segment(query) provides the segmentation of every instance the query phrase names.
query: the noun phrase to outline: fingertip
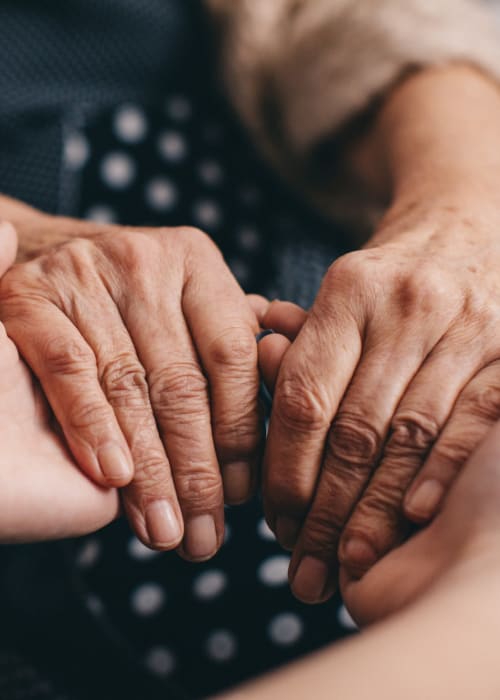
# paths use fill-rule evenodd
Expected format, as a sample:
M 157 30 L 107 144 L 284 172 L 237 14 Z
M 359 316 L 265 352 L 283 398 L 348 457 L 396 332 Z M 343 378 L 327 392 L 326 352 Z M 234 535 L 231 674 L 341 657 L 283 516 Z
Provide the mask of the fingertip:
M 97 457 L 104 483 L 112 487 L 123 487 L 129 485 L 134 476 L 134 467 L 131 459 L 119 445 L 111 444 L 98 449 Z
M 262 321 L 270 305 L 270 303 L 268 299 L 261 295 L 253 294 L 248 294 L 247 299 L 252 309 L 258 320 L 260 325 L 262 325 Z
M 299 306 L 291 302 L 284 302 L 275 300 L 270 303 L 261 321 L 262 328 L 272 328 L 292 341 L 296 338 L 307 318 L 307 312 Z
M 404 508 L 405 514 L 411 521 L 419 524 L 427 522 L 433 518 L 437 513 L 442 502 L 445 492 L 443 485 L 435 479 L 428 479 L 411 488 L 404 500 Z

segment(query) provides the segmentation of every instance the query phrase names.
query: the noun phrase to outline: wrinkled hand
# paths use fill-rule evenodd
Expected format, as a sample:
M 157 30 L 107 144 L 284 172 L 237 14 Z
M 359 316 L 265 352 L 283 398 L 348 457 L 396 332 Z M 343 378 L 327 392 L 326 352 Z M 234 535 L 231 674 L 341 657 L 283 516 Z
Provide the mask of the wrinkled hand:
M 302 329 L 284 357 L 276 383 L 264 468 L 264 494 L 267 519 L 283 546 L 294 550 L 289 574 L 295 594 L 307 603 L 326 600 L 336 587 L 339 561 L 359 576 L 407 536 L 409 520 L 422 524 L 434 516 L 460 467 L 500 414 L 500 279 L 497 272 L 500 262 L 499 226 L 478 211 L 474 225 L 460 209 L 431 212 L 417 208 L 387 219 L 369 248 L 343 256 L 331 266 L 307 319 L 297 310 Z M 280 341 L 268 338 L 261 351 Z M 276 325 L 276 319 L 263 318 L 264 326 Z
M 51 416 L 41 390 L 20 358 L 14 344 L 6 335 L 4 327 L 0 325 L 0 542 L 7 543 L 42 540 L 76 536 L 92 532 L 111 522 L 119 513 L 119 498 L 116 490 L 100 488 L 81 472 L 71 457 L 51 421 Z M 8 226 L 0 224 L 0 276 L 12 263 L 15 256 L 15 232 Z
M 190 229 L 155 229 L 135 230 L 118 227 L 100 227 L 70 220 L 54 221 L 54 225 L 71 227 L 72 240 L 39 253 L 34 259 L 14 266 L 0 281 L 0 315 L 8 334 L 40 383 L 73 456 L 85 474 L 104 487 L 129 485 L 122 491 L 125 510 L 139 538 L 147 545 L 162 549 L 178 548 L 185 557 L 199 561 L 213 555 L 222 543 L 224 526 L 222 472 L 228 502 L 241 502 L 250 496 L 259 457 L 262 432 L 257 400 L 259 381 L 255 335 L 259 327 L 246 299 L 213 243 L 201 232 Z
M 434 585 L 444 582 L 445 576 L 454 589 L 462 577 L 488 577 L 497 565 L 498 559 L 500 524 L 500 512 L 498 506 L 500 498 L 500 424 L 497 424 L 467 462 L 444 502 L 440 513 L 427 527 L 381 559 L 360 579 L 351 576 L 347 570 L 341 568 L 340 581 L 343 598 L 352 616 L 362 626 L 378 621 L 410 604 Z

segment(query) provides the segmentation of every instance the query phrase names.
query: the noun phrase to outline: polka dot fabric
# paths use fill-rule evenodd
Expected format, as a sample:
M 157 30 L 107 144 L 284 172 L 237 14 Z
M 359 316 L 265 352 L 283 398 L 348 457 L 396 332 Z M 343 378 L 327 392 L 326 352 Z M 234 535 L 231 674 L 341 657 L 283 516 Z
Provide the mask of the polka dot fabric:
M 257 292 L 310 304 L 326 266 L 343 248 L 326 223 L 311 213 L 262 165 L 224 107 L 215 99 L 175 93 L 158 105 L 121 104 L 84 128 L 68 130 L 65 151 L 66 175 L 72 198 L 78 195 L 80 215 L 95 221 L 161 226 L 194 225 L 207 231 L 219 245 L 238 280 L 247 291 Z M 174 553 L 161 554 L 148 549 L 133 536 L 125 522 L 119 522 L 93 536 L 75 543 L 75 568 L 90 612 L 127 645 L 159 683 L 173 682 L 193 698 L 205 697 L 302 655 L 353 631 L 354 626 L 338 597 L 319 608 L 304 606 L 292 597 L 287 582 L 289 556 L 280 549 L 263 518 L 259 500 L 245 506 L 226 509 L 226 542 L 213 561 L 196 565 L 185 562 Z

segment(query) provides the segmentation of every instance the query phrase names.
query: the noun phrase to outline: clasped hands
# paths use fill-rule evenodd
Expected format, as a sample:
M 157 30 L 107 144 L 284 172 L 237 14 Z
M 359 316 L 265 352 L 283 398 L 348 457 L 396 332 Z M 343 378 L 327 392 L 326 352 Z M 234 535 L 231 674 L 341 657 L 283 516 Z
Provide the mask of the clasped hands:
M 499 285 L 496 273 L 500 250 L 494 237 L 463 229 L 454 248 L 447 239 L 460 225 L 448 211 L 436 214 L 432 228 L 423 227 L 416 210 L 390 215 L 368 247 L 335 261 L 327 273 L 315 303 L 308 314 L 292 304 L 244 296 L 211 240 L 193 229 L 133 229 L 54 219 L 51 223 L 66 242 L 42 250 L 12 268 L 15 233 L 7 223 L 1 227 L 0 336 L 0 535 L 3 542 L 80 535 L 102 527 L 124 510 L 139 538 L 150 547 L 178 550 L 182 556 L 197 561 L 211 557 L 223 543 L 224 503 L 241 503 L 250 497 L 261 480 L 266 518 L 282 546 L 293 551 L 289 575 L 294 593 L 307 603 L 326 600 L 336 588 L 340 569 L 357 579 L 406 538 L 410 524 L 432 521 L 461 466 L 500 414 Z M 265 446 L 258 395 L 261 374 L 275 395 L 268 437 Z M 255 337 L 262 327 L 278 331 L 257 345 Z

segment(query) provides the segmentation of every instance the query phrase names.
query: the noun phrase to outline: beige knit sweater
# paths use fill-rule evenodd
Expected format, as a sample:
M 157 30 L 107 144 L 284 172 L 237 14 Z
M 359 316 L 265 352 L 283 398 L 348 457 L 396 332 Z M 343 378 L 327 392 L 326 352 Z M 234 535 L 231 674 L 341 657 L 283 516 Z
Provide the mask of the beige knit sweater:
M 322 143 L 328 141 L 384 94 L 405 71 L 415 67 L 461 61 L 473 64 L 500 80 L 500 23 L 492 1 L 482 0 L 203 0 L 218 29 L 223 78 L 234 106 L 266 156 L 282 174 L 331 216 L 359 227 L 373 224 L 380 212 L 380 205 L 348 183 L 347 188 L 333 178 L 329 180 L 316 170 L 314 155 Z

